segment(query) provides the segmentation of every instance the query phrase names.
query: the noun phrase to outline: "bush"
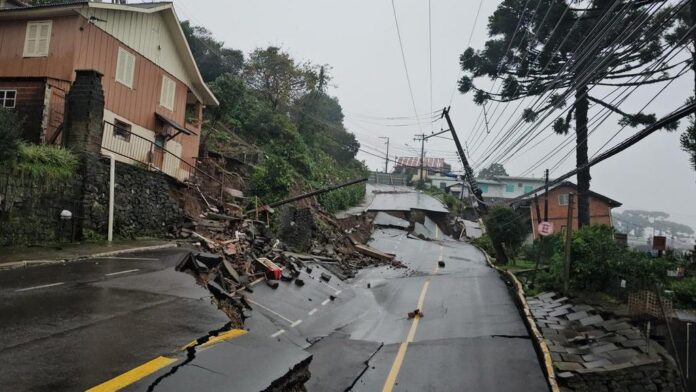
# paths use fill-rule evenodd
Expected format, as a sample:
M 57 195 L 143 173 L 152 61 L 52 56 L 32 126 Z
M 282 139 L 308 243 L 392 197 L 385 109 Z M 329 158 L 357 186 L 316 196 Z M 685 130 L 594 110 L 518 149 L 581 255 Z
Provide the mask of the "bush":
M 249 186 L 252 194 L 258 196 L 264 203 L 268 204 L 282 200 L 288 195 L 293 183 L 293 169 L 283 159 L 275 156 L 270 156 L 261 164 L 256 167 L 252 175 Z
M 516 255 L 522 243 L 529 232 L 529 228 L 521 216 L 516 212 L 510 208 L 505 206 L 494 206 L 488 212 L 483 220 L 488 234 L 496 251 L 498 261 L 503 264 L 507 264 L 507 259 L 503 249 L 503 244 L 510 250 L 512 255 Z
M 9 162 L 15 158 L 19 148 L 21 130 L 22 132 L 21 124 L 15 113 L 4 108 L 0 107 L 0 162 Z
M 692 277 L 683 280 L 677 281 L 672 282 L 671 288 L 674 292 L 674 297 L 676 301 L 680 306 L 692 308 L 696 307 L 696 277 Z
M 71 178 L 74 174 L 78 164 L 77 157 L 70 151 L 59 146 L 49 145 L 30 145 L 21 143 L 19 146 L 17 157 L 12 170 L 18 175 L 23 176 L 27 175 L 42 179 L 49 182 L 56 181 L 63 181 Z
M 472 242 L 476 245 L 482 249 L 487 253 L 490 255 L 495 255 L 495 250 L 493 246 L 493 244 L 488 234 L 483 234 L 480 238 L 476 239 Z

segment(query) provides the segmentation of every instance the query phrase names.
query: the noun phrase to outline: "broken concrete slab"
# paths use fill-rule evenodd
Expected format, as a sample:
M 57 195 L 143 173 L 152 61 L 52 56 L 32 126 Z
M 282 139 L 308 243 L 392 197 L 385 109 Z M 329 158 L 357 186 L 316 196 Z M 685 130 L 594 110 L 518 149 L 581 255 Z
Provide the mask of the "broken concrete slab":
M 384 212 L 378 212 L 373 221 L 373 224 L 377 226 L 392 227 L 406 229 L 410 228 L 410 222 L 406 220 L 396 217 Z

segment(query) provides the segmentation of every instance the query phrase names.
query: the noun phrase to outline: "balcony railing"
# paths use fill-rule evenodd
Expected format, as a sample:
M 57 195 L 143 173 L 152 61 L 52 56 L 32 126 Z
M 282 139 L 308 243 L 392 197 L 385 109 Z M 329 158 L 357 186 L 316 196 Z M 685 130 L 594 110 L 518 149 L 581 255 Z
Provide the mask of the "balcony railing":
M 116 160 L 145 168 L 149 170 L 158 171 L 168 175 L 182 182 L 190 181 L 196 175 L 205 176 L 214 181 L 219 182 L 219 180 L 203 172 L 184 160 L 176 154 L 166 148 L 166 141 L 161 143 L 151 139 L 152 135 L 140 135 L 124 126 L 104 121 L 103 128 L 102 151 L 115 154 Z

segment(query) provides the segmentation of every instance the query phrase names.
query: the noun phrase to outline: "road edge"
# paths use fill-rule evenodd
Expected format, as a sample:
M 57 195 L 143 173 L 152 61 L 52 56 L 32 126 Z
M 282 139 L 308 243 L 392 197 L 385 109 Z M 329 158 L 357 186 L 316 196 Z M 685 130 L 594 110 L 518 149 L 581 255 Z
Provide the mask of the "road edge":
M 524 315 L 524 321 L 527 328 L 530 333 L 538 354 L 544 362 L 543 370 L 547 380 L 551 392 L 560 392 L 556 377 L 550 352 L 546 343 L 543 338 L 543 336 L 538 329 L 527 302 L 522 285 L 518 278 L 512 273 L 498 268 L 491 260 L 490 256 L 481 248 L 474 244 L 470 244 L 484 254 L 487 264 L 494 269 L 500 274 L 508 278 L 514 285 L 516 295 L 516 299 Z
M 73 258 L 65 259 L 39 260 L 27 260 L 5 263 L 0 264 L 0 271 L 5 270 L 9 270 L 39 266 L 71 262 L 105 257 L 109 257 L 132 253 L 173 248 L 179 247 L 177 243 L 172 242 L 165 244 L 149 246 L 138 247 L 108 252 L 104 252 L 87 255 L 79 256 Z

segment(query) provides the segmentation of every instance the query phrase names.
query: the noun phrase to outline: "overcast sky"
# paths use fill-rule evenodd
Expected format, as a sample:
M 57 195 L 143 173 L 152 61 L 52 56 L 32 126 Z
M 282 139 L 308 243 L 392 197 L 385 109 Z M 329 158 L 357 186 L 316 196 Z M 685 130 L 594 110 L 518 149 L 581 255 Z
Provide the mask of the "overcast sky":
M 174 0 L 180 18 L 206 27 L 228 46 L 248 52 L 256 48 L 271 45 L 280 46 L 298 60 L 332 66 L 333 86 L 329 93 L 338 97 L 346 115 L 345 126 L 358 137 L 364 149 L 383 156 L 385 148 L 383 137 L 391 138 L 390 156 L 417 156 L 421 145 L 413 140 L 415 134 L 447 129 L 443 122 L 417 124 L 402 61 L 391 2 L 387 0 Z M 623 203 L 625 208 L 667 211 L 673 219 L 696 227 L 696 174 L 690 167 L 687 154 L 679 148 L 679 133 L 658 132 L 627 151 L 592 168 L 592 189 Z M 466 47 L 474 24 L 479 0 L 432 0 L 432 107 L 430 97 L 428 0 L 395 0 L 396 9 L 418 114 L 423 117 L 448 105 L 459 74 L 458 57 Z M 490 107 L 488 115 L 491 133 L 472 145 L 473 136 L 486 131 L 473 131 L 482 109 L 473 104 L 471 95 L 462 95 L 457 92 L 451 102 L 451 115 L 460 139 L 468 142 L 474 164 L 478 163 L 487 149 L 499 143 L 496 136 L 507 130 L 519 116 L 519 112 L 513 115 L 518 103 Z M 536 147 L 522 149 L 504 164 L 510 175 L 526 174 L 541 177 L 544 169 L 553 167 L 572 149 L 572 143 L 548 159 L 566 139 L 545 130 L 529 147 L 540 141 Z M 645 110 L 661 116 L 682 105 L 693 87 L 693 75 L 688 72 L 681 81 L 673 84 Z M 460 167 L 452 140 L 433 138 L 426 145 L 426 156 L 443 157 L 456 168 Z M 484 0 L 470 45 L 480 49 L 487 38 L 487 20 L 499 2 Z M 619 129 L 617 118 L 609 117 L 590 138 L 590 157 Z M 635 112 L 656 94 L 656 89 L 637 90 L 621 107 Z M 551 178 L 574 168 L 575 159 L 574 152 L 551 173 Z M 383 170 L 384 161 L 361 152 L 358 157 L 374 170 Z M 610 145 L 630 136 L 636 129 L 625 129 Z M 540 158 L 548 163 L 532 169 Z M 520 105 L 522 110 L 532 104 L 531 100 Z M 391 117 L 410 117 L 403 120 L 385 120 Z

